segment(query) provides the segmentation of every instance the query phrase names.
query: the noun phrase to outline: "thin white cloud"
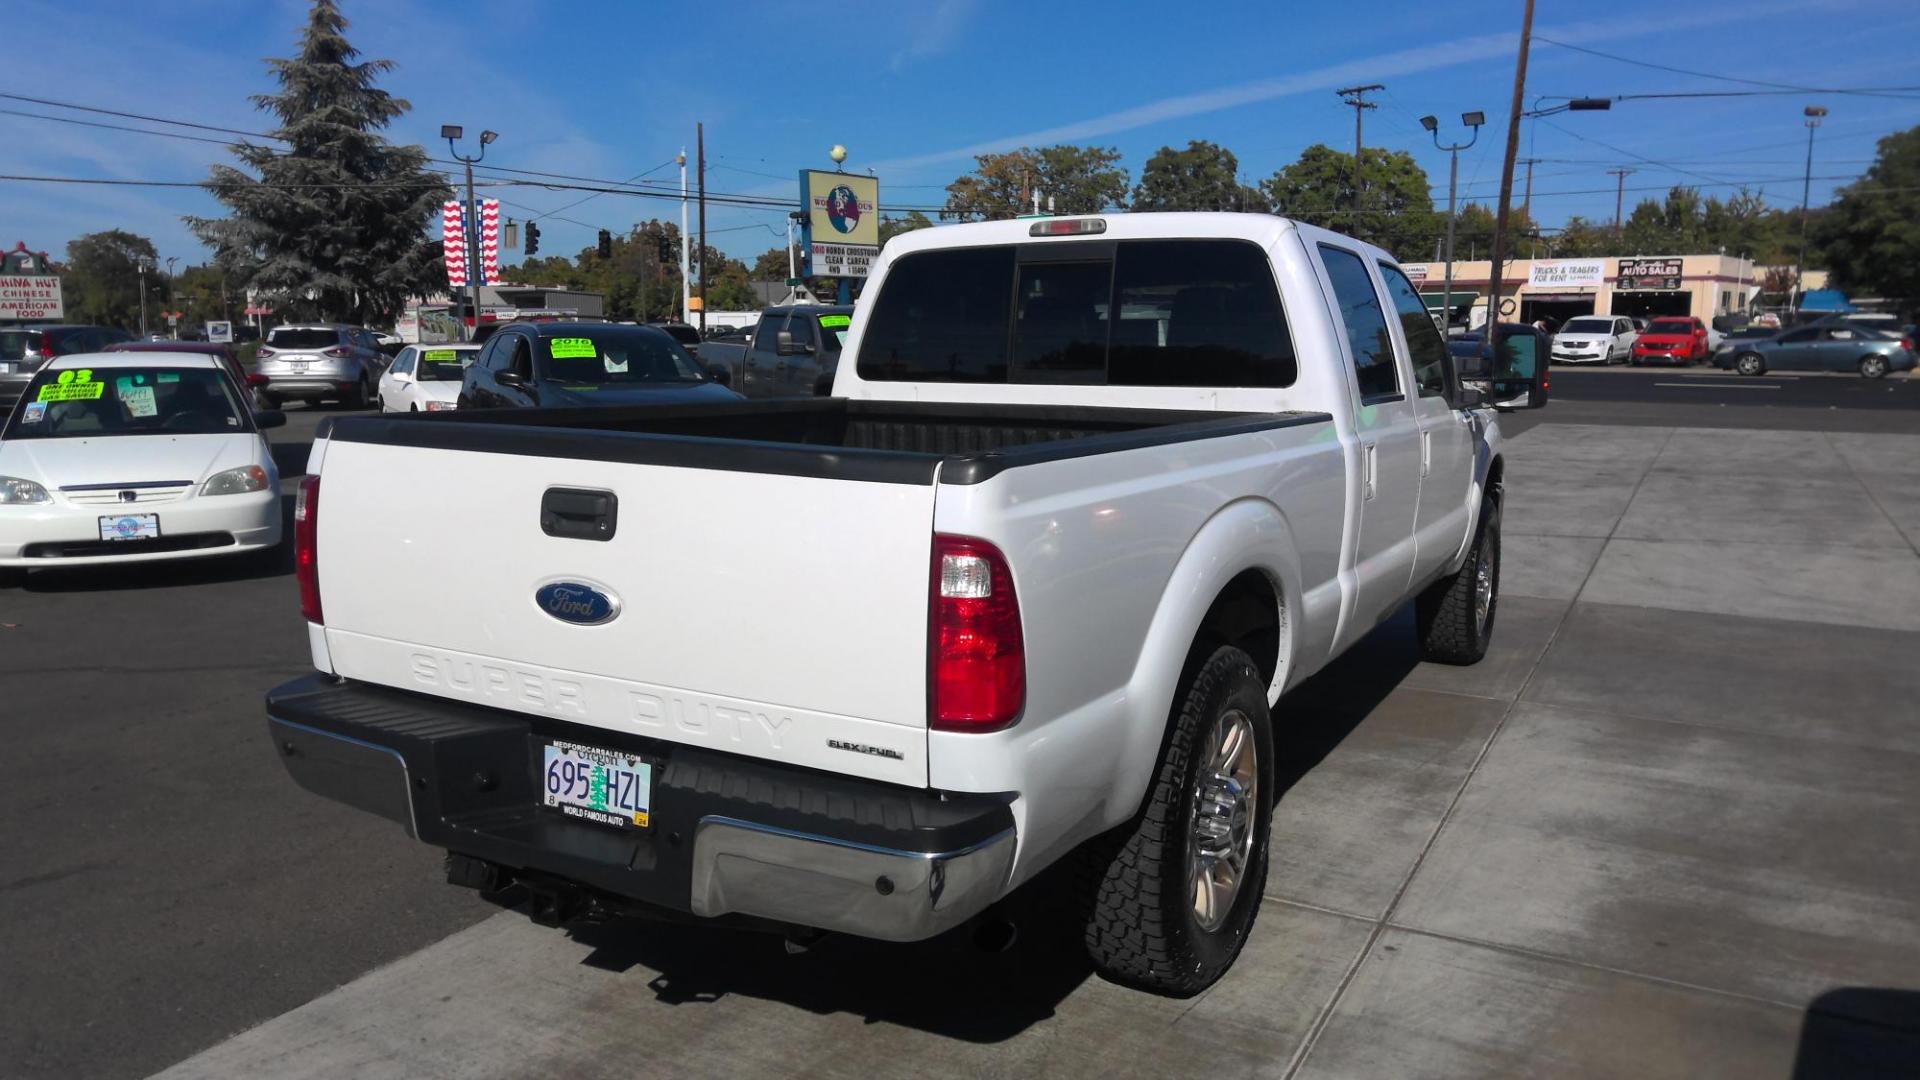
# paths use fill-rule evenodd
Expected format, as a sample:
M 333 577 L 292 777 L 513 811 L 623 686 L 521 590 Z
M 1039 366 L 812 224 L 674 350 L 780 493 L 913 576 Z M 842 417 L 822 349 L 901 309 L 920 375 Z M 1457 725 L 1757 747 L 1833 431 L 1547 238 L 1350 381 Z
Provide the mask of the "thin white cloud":
M 903 171 L 1015 148 L 1093 139 L 1153 124 L 1335 87 L 1355 81 L 1408 75 L 1514 55 L 1518 33 L 1508 31 L 1433 43 L 1357 59 L 1289 75 L 1163 99 L 1084 120 L 937 151 L 873 163 L 875 171 Z M 1624 39 L 1761 19 L 1802 10 L 1798 4 L 1784 4 L 1762 9 L 1748 7 L 1718 11 L 1668 13 L 1657 24 L 1626 20 L 1589 22 L 1536 30 L 1536 35 L 1586 42 Z
M 906 29 L 907 45 L 893 54 L 889 62 L 890 70 L 897 73 L 903 70 L 914 60 L 938 54 L 950 49 L 965 28 L 977 6 L 977 0 L 937 0 L 927 12 L 927 17 L 916 25 Z

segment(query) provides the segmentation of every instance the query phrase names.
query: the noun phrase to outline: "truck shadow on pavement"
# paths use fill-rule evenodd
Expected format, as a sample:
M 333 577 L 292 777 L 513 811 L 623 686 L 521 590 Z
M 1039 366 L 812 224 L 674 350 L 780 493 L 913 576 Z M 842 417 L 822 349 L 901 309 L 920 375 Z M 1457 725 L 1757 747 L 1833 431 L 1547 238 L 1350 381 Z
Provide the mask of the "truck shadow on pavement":
M 1827 1080 L 1831 1078 L 1920 1076 L 1920 990 L 1850 987 L 1823 992 L 1805 1010 L 1792 1076 L 1797 1080 Z
M 998 910 L 1019 928 L 1018 941 L 1000 952 L 982 950 L 967 926 L 927 942 L 901 945 L 840 936 L 826 936 L 801 955 L 788 955 L 777 935 L 633 921 L 571 926 L 569 936 L 594 950 L 581 962 L 613 972 L 651 971 L 648 986 L 661 1004 L 711 1006 L 732 995 L 775 1001 L 816 1014 L 846 1013 L 969 1042 L 996 1044 L 1054 1016 L 1058 1006 L 1094 974 L 1068 916 L 1073 886 L 1069 868 L 1057 864 L 1005 900 Z M 1282 795 L 1328 756 L 1418 664 L 1410 611 L 1395 617 L 1282 700 L 1277 788 Z

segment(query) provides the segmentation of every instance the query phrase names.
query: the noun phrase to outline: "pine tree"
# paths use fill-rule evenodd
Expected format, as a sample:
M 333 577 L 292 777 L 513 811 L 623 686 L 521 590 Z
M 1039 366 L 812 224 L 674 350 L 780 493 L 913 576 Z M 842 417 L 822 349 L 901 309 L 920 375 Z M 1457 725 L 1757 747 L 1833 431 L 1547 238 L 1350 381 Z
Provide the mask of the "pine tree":
M 242 143 L 233 151 L 243 167 L 215 166 L 207 188 L 233 212 L 225 219 L 186 218 L 188 225 L 214 252 L 234 284 L 250 286 L 268 295 L 284 316 L 339 318 L 362 324 L 391 318 L 404 308 L 407 297 L 445 288 L 439 241 L 428 239 L 428 229 L 451 192 L 443 176 L 428 170 L 426 152 L 417 145 L 393 146 L 379 132 L 412 107 L 373 84 L 395 65 L 387 59 L 354 63 L 359 53 L 343 36 L 348 23 L 333 0 L 315 0 L 295 57 L 269 60 L 281 92 L 253 96 L 253 102 L 281 122 L 272 134 L 285 148 Z

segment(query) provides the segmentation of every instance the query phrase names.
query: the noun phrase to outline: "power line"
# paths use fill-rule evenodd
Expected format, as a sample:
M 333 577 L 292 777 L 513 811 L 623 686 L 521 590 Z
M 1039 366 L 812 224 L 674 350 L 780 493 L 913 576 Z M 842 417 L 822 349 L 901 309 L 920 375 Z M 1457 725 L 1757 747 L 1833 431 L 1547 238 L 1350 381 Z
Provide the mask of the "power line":
M 1794 92 L 1891 98 L 1901 100 L 1920 100 L 1912 91 L 1920 91 L 1920 86 L 1911 86 L 1872 88 L 1819 88 L 1721 75 L 1669 66 L 1604 52 L 1534 34 L 1532 41 L 1553 45 L 1597 57 L 1636 66 L 1712 80 Z

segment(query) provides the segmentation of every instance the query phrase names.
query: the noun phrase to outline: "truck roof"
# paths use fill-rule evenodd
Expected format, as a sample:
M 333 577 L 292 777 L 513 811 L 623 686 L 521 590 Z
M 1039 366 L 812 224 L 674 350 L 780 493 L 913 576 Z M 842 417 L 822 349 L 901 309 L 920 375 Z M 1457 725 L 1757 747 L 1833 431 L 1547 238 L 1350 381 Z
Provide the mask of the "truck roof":
M 1394 262 L 1391 254 L 1349 238 L 1271 214 L 1211 212 L 1136 212 L 1115 211 L 1092 214 L 1068 215 L 948 225 L 912 231 L 894 238 L 887 245 L 888 254 L 896 256 L 920 250 L 1001 244 L 1072 243 L 1093 240 L 1203 238 L 1246 239 L 1267 248 L 1291 231 L 1336 241 L 1345 246 L 1356 246 Z M 1102 233 L 1049 236 L 1033 236 L 1032 229 L 1037 223 L 1098 218 L 1105 224 Z

